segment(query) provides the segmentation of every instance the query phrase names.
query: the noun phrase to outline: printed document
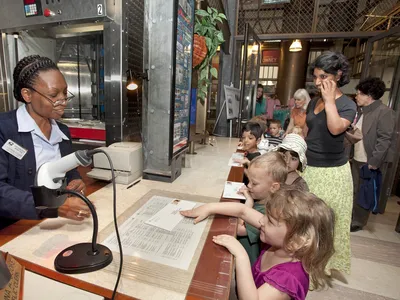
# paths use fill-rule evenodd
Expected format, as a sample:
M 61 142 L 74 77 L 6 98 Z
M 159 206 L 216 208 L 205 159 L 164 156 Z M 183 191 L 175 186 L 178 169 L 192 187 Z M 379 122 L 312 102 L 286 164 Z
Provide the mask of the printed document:
M 194 225 L 192 219 L 188 218 L 184 218 L 170 231 L 146 224 L 146 222 L 157 214 L 157 213 L 177 199 L 159 196 L 153 196 L 137 211 L 124 222 L 119 228 L 120 235 L 124 251 L 124 255 L 139 257 L 143 259 L 181 269 L 188 270 L 194 254 L 207 223 L 206 220 Z M 114 232 L 101 243 L 108 247 L 113 251 L 118 252 L 118 248 L 116 236 Z M 200 203 L 192 202 L 196 205 Z
M 225 184 L 223 195 L 223 198 L 240 199 L 246 200 L 244 199 L 246 199 L 244 195 L 243 194 L 239 194 L 238 192 L 241 187 L 244 186 L 244 183 L 240 182 L 235 182 L 227 181 Z
M 175 228 L 177 224 L 181 222 L 185 217 L 180 214 L 180 210 L 190 210 L 196 206 L 196 202 L 174 199 L 168 204 L 148 220 L 144 223 L 155 226 L 166 230 L 171 231 Z
M 244 159 L 244 154 L 242 153 L 233 153 L 228 163 L 228 166 L 235 166 L 240 167 L 241 165 L 240 163 L 236 162 L 235 161 L 235 160 L 239 160 Z

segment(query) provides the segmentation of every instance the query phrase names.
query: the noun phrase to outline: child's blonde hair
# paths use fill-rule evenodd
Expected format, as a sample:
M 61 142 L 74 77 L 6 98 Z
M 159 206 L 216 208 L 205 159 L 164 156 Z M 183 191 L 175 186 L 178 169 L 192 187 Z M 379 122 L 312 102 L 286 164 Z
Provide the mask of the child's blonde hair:
M 299 135 L 304 138 L 303 129 L 299 126 L 294 126 L 290 133 L 298 134 Z
M 314 288 L 324 287 L 326 284 L 330 285 L 330 281 L 329 277 L 325 272 L 326 265 L 334 253 L 334 222 L 335 218 L 333 210 L 325 204 L 325 202 L 313 194 L 308 192 L 300 191 L 292 186 L 285 186 L 276 192 L 269 201 L 266 202 L 266 215 L 276 219 L 280 221 L 284 221 L 287 226 L 287 233 L 285 238 L 283 247 L 285 251 L 294 255 L 294 257 L 300 260 L 305 270 L 309 273 L 311 282 Z
M 288 172 L 287 165 L 283 157 L 280 153 L 274 152 L 268 152 L 253 159 L 250 163 L 249 167 L 256 167 L 263 168 L 267 173 L 267 174 L 271 176 L 274 182 L 277 182 L 282 184 L 286 182 Z

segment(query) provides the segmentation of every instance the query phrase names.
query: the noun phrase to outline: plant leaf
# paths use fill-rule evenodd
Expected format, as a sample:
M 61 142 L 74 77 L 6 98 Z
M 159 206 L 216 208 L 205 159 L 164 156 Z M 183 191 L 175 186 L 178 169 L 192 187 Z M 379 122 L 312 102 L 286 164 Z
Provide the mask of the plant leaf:
M 218 16 L 219 17 L 223 19 L 227 20 L 227 16 L 226 18 L 225 14 L 221 13 L 219 13 Z
M 216 15 L 215 20 L 216 20 L 222 23 L 223 22 L 221 18 L 217 16 Z
M 208 90 L 208 84 L 201 86 L 200 90 L 201 90 L 202 93 L 206 94 Z
M 207 47 L 209 50 L 212 49 L 213 45 L 213 41 L 208 37 L 205 37 L 205 39 Z
M 213 77 L 218 78 L 218 73 L 217 69 L 213 67 L 213 68 L 210 69 L 210 72 Z
M 194 28 L 194 32 L 198 34 L 200 33 L 202 28 L 201 24 L 197 23 L 196 23 Z
M 224 38 L 222 31 L 219 31 L 217 35 L 218 41 L 220 41 L 220 43 L 223 43 L 225 41 Z
M 207 79 L 208 75 L 208 71 L 207 68 L 203 68 L 205 69 L 201 70 L 200 75 L 200 79 Z
M 212 10 L 208 5 L 207 10 L 208 14 L 211 15 L 212 14 Z
M 209 16 L 208 12 L 204 10 L 197 10 L 196 9 L 195 14 L 199 16 L 204 16 L 202 17 L 206 16 Z
M 204 102 L 205 94 L 203 92 L 199 91 L 198 92 L 197 97 L 203 104 Z

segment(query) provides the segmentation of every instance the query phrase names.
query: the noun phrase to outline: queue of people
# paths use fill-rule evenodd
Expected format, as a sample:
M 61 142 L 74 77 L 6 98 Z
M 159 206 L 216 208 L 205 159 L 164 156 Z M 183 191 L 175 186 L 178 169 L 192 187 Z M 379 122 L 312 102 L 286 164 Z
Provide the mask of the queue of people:
M 214 236 L 214 242 L 227 248 L 236 258 L 236 276 L 239 300 L 243 295 L 255 295 L 269 299 L 304 299 L 309 288 L 313 289 L 330 282 L 333 270 L 349 275 L 351 267 L 350 231 L 360 230 L 365 226 L 372 207 L 378 207 L 379 192 L 368 198 L 366 178 L 371 178 L 369 173 L 380 173 L 394 157 L 394 130 L 396 121 L 394 112 L 380 101 L 386 87 L 380 78 L 367 78 L 358 82 L 355 102 L 339 89 L 350 82 L 349 63 L 343 54 L 328 51 L 319 56 L 311 65 L 309 71 L 320 94 L 312 99 L 304 88 L 297 90 L 294 95 L 294 103 L 288 128 L 283 132 L 281 122 L 258 115 L 246 125 L 265 132 L 258 135 L 251 150 L 252 159 L 246 162 L 245 174 L 247 178 L 246 186 L 239 191 L 247 198 L 243 205 L 228 203 L 208 205 L 183 214 L 195 218 L 197 222 L 211 214 L 225 214 L 239 217 L 238 241 L 228 236 Z M 347 155 L 344 142 L 352 125 L 362 133 L 362 138 L 352 144 L 352 157 Z M 251 132 L 244 130 L 242 134 L 251 137 Z M 316 254 L 309 246 L 315 245 Z M 300 264 L 304 271 L 295 267 Z M 306 257 L 312 253 L 313 259 Z M 297 219 L 301 213 L 301 221 Z
M 366 188 L 361 177 L 365 172 L 381 172 L 393 157 L 395 117 L 393 111 L 379 101 L 385 90 L 385 84 L 378 78 L 368 78 L 360 81 L 357 87 L 356 103 L 339 89 L 349 82 L 349 63 L 343 54 L 328 51 L 319 56 L 310 66 L 310 72 L 321 95 L 312 99 L 304 88 L 296 91 L 288 128 L 285 133 L 279 120 L 270 120 L 267 125 L 264 118 L 256 117 L 244 126 L 242 132 L 242 141 L 245 159 L 240 161 L 245 167 L 246 185 L 240 191 L 247 199 L 242 203 L 211 203 L 182 213 L 185 217 L 195 218 L 195 224 L 212 214 L 222 214 L 239 217 L 238 239 L 224 235 L 217 236 L 212 240 L 217 244 L 225 247 L 236 257 L 236 277 L 239 298 L 291 299 L 304 300 L 309 289 L 323 287 L 330 283 L 332 270 L 349 273 L 351 268 L 350 231 L 361 230 L 366 224 L 371 209 L 365 205 L 367 200 L 360 201 L 360 189 Z M 65 79 L 53 61 L 34 54 L 19 61 L 13 73 L 15 99 L 23 103 L 17 110 L 0 114 L 0 142 L 4 144 L 10 141 L 26 149 L 26 157 L 18 158 L 10 151 L 0 150 L 0 229 L 19 219 L 37 219 L 53 217 L 63 217 L 75 220 L 82 220 L 90 216 L 89 208 L 78 199 L 71 197 L 59 209 L 36 209 L 30 188 L 34 183 L 35 173 L 43 162 L 54 161 L 72 152 L 68 127 L 56 121 L 63 115 L 67 102 L 71 99 Z M 350 161 L 344 149 L 344 140 L 351 123 L 362 132 L 362 139 L 353 145 L 354 153 Z M 84 193 L 85 185 L 75 169 L 67 173 L 68 189 Z M 268 99 L 264 99 L 261 86 L 257 99 L 256 113 L 268 114 Z M 360 112 L 356 119 L 357 104 Z M 275 105 L 276 99 L 272 99 L 271 104 Z

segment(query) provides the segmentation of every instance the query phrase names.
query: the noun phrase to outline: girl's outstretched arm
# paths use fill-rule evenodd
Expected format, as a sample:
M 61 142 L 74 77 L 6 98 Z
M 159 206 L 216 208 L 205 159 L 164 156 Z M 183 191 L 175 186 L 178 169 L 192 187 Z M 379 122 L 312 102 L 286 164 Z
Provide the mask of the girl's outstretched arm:
M 217 244 L 225 247 L 235 256 L 236 278 L 237 287 L 239 300 L 290 300 L 289 296 L 266 283 L 259 288 L 256 287 L 252 273 L 250 262 L 248 255 L 243 247 L 239 242 L 239 241 L 232 236 L 228 235 L 221 235 L 213 237 L 213 242 Z
M 203 220 L 212 214 L 219 214 L 241 218 L 243 220 L 247 223 L 259 229 L 260 225 L 259 220 L 265 215 L 243 204 L 239 203 L 223 202 L 225 203 L 213 203 L 205 204 L 191 210 L 183 211 L 179 212 L 184 216 L 192 218 L 195 218 L 194 222 L 195 224 Z

